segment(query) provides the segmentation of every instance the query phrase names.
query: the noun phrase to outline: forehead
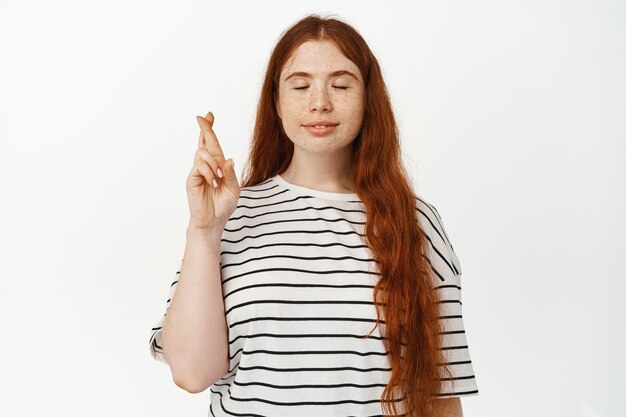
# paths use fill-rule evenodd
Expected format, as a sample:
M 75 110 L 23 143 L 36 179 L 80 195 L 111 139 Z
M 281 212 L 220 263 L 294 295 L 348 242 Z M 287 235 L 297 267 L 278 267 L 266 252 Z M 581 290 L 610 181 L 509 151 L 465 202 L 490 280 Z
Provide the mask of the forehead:
M 360 73 L 358 67 L 342 53 L 336 45 L 330 41 L 308 41 L 298 46 L 286 62 L 281 71 L 280 79 L 283 80 L 294 72 L 305 72 L 310 73 L 314 76 L 322 76 L 335 71 L 343 70 L 347 70 L 353 73 L 360 78 Z

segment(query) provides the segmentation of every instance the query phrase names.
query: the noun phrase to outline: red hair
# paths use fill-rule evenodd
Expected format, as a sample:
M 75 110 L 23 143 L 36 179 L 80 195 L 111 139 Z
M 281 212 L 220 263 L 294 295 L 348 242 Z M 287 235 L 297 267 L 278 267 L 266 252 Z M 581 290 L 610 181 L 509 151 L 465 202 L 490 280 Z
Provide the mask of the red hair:
M 304 17 L 284 32 L 274 48 L 268 63 L 258 105 L 250 152 L 243 176 L 242 187 L 256 185 L 283 171 L 289 166 L 293 153 L 293 144 L 285 134 L 276 109 L 280 73 L 287 60 L 299 45 L 310 40 L 328 40 L 334 42 L 344 55 L 358 66 L 365 81 L 365 106 L 361 131 L 352 143 L 352 186 L 366 208 L 365 240 L 378 265 L 380 277 L 372 295 L 376 301 L 377 326 L 384 316 L 385 324 L 384 342 L 392 370 L 390 379 L 382 394 L 381 402 L 390 416 L 398 415 L 395 401 L 401 400 L 407 416 L 434 417 L 433 402 L 442 387 L 440 367 L 451 377 L 441 350 L 442 341 L 437 292 L 433 290 L 432 268 L 428 256 L 428 244 L 417 214 L 416 199 L 401 161 L 401 152 L 398 130 L 387 91 L 378 62 L 362 36 L 350 25 L 338 19 L 321 17 L 315 14 Z

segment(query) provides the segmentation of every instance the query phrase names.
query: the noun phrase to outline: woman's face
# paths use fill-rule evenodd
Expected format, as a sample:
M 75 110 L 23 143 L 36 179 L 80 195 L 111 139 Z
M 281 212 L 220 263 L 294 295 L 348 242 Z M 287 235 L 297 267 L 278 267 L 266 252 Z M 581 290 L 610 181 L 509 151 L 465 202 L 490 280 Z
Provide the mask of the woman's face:
M 285 131 L 297 150 L 309 153 L 331 153 L 349 150 L 348 146 L 360 132 L 363 117 L 365 92 L 364 81 L 358 67 L 340 52 L 336 45 L 330 41 L 307 41 L 299 46 L 285 64 L 280 74 L 277 110 Z M 318 129 L 304 125 L 322 120 L 336 124 L 334 128 Z

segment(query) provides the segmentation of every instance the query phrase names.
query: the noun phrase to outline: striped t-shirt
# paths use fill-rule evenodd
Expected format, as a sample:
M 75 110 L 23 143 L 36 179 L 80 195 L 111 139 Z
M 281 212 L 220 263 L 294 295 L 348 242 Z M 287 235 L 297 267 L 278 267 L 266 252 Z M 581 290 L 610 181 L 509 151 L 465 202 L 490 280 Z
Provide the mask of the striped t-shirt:
M 209 416 L 317 417 L 322 416 L 382 416 L 381 394 L 392 372 L 383 343 L 384 318 L 369 338 L 365 338 L 377 320 L 372 291 L 379 277 L 370 251 L 364 243 L 365 208 L 357 194 L 324 192 L 288 183 L 279 174 L 257 185 L 242 188 L 237 206 L 226 225 L 221 238 L 221 278 L 228 332 L 230 363 L 228 372 L 210 387 Z M 434 285 L 442 295 L 440 319 L 444 327 L 443 351 L 454 377 L 454 390 L 447 380 L 439 396 L 444 397 L 476 395 L 478 391 L 464 329 L 461 300 L 461 267 L 436 208 L 420 197 L 416 197 L 418 215 L 429 242 L 430 258 L 437 281 Z M 165 314 L 150 332 L 149 347 L 153 358 L 165 362 L 160 341 L 160 333 Z M 166 305 L 166 312 L 174 295 L 183 260 L 174 278 Z M 405 411 L 398 401 L 398 409 Z

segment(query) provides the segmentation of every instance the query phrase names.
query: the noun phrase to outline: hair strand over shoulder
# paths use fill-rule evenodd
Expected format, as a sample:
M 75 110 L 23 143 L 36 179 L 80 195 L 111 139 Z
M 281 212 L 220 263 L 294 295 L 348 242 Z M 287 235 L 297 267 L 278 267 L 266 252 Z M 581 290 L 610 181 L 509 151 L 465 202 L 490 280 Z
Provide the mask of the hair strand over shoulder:
M 301 43 L 311 40 L 328 40 L 334 42 L 344 55 L 358 66 L 365 80 L 365 107 L 361 131 L 352 143 L 353 165 L 353 187 L 366 209 L 365 239 L 378 266 L 380 278 L 373 292 L 378 320 L 372 331 L 384 320 L 384 342 L 392 372 L 380 399 L 388 416 L 435 417 L 433 403 L 442 388 L 442 375 L 452 376 L 443 356 L 438 294 L 433 288 L 434 277 L 428 255 L 428 243 L 417 213 L 416 199 L 401 160 L 399 134 L 389 97 L 377 59 L 363 38 L 352 26 L 336 18 L 326 18 L 313 14 L 301 19 L 283 33 L 272 52 L 267 67 L 258 105 L 250 152 L 243 178 L 243 187 L 254 185 L 282 172 L 289 166 L 293 153 L 293 144 L 285 134 L 276 110 L 276 102 L 280 72 L 291 55 Z M 403 411 L 398 409 L 397 402 L 402 404 Z

